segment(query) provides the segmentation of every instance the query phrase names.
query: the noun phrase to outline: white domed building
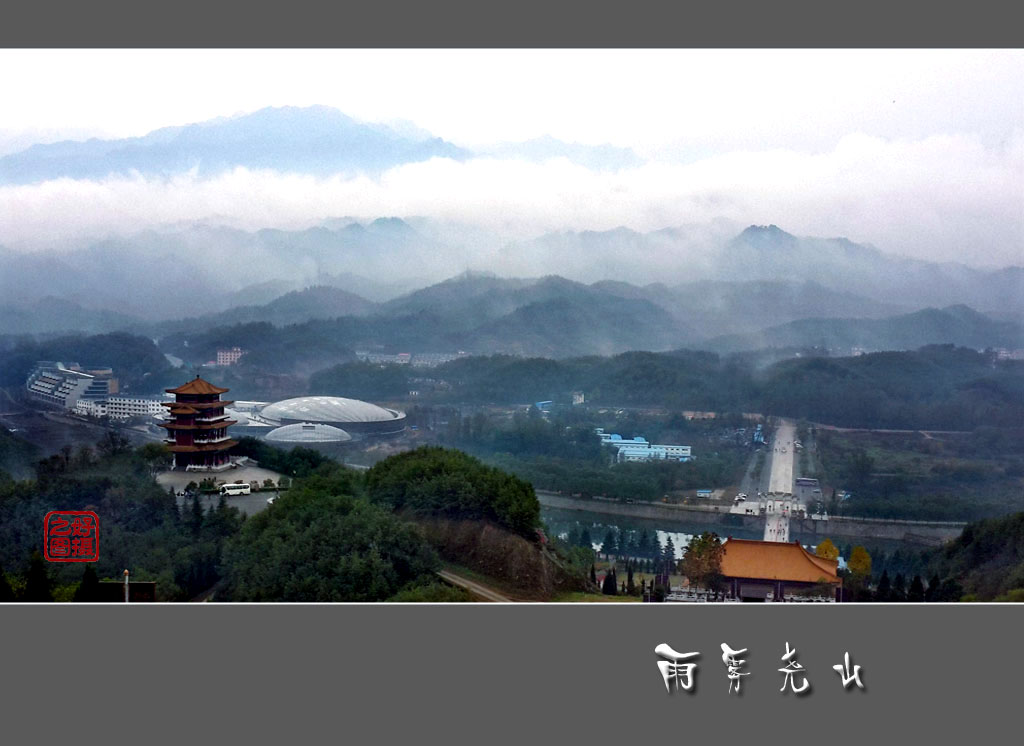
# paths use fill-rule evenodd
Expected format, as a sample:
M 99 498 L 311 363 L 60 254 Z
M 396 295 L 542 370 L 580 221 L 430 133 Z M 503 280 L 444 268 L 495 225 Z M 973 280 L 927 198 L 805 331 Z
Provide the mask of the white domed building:
M 283 426 L 297 424 L 329 425 L 352 435 L 382 435 L 399 433 L 405 430 L 405 413 L 363 401 L 331 396 L 307 396 L 284 400 L 267 405 L 259 412 L 259 416 L 270 423 Z
M 270 431 L 264 436 L 264 440 L 273 445 L 287 450 L 296 447 L 301 447 L 313 449 L 330 456 L 336 456 L 342 451 L 344 446 L 353 441 L 352 436 L 343 430 L 333 426 L 320 423 L 313 423 L 305 422 L 280 426 Z
M 323 443 L 330 443 L 335 444 L 348 442 L 352 440 L 352 436 L 343 430 L 333 426 L 319 423 L 297 423 L 277 427 L 266 434 L 265 438 L 268 442 L 299 445 Z

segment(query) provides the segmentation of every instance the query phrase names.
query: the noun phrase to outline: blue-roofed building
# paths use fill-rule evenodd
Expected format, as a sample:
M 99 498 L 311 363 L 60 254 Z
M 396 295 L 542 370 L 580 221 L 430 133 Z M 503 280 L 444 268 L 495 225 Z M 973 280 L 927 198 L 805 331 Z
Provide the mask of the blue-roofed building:
M 603 445 L 608 445 L 616 450 L 615 461 L 619 463 L 626 462 L 644 462 L 654 460 L 662 460 L 689 461 L 693 459 L 691 446 L 654 444 L 650 443 L 642 436 L 636 436 L 631 439 L 624 439 L 621 435 L 614 433 L 605 433 L 603 428 L 597 428 L 596 432 Z

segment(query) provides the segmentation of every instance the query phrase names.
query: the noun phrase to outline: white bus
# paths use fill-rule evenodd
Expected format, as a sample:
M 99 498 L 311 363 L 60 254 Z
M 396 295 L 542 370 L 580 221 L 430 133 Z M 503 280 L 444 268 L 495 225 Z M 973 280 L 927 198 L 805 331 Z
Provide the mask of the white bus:
M 251 493 L 251 485 L 247 483 L 232 483 L 228 484 L 225 484 L 220 487 L 220 494 L 225 496 L 242 495 L 246 495 Z

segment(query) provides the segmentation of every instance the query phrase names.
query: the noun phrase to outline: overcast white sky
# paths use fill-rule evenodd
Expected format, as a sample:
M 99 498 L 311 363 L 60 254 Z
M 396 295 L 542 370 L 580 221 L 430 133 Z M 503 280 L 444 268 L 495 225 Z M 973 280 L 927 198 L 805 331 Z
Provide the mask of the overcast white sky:
M 725 217 L 742 222 L 774 222 L 799 235 L 843 235 L 903 254 L 976 263 L 1021 263 L 1024 238 L 1024 51 L 582 50 L 197 50 L 0 50 L 0 154 L 37 140 L 140 135 L 162 126 L 182 124 L 279 105 L 326 104 L 367 121 L 407 120 L 456 144 L 470 147 L 549 134 L 566 141 L 631 147 L 650 163 L 618 174 L 597 175 L 563 162 L 533 165 L 495 161 L 435 162 L 396 169 L 375 183 L 297 180 L 280 174 L 236 174 L 216 182 L 171 185 L 134 182 L 0 187 L 0 243 L 30 245 L 33 237 L 49 240 L 84 231 L 129 230 L 146 222 L 189 219 L 216 213 L 252 218 L 253 196 L 259 195 L 259 220 L 295 225 L 338 214 L 431 214 L 486 223 L 497 204 L 526 232 L 570 228 L 609 228 L 621 224 L 640 230 Z

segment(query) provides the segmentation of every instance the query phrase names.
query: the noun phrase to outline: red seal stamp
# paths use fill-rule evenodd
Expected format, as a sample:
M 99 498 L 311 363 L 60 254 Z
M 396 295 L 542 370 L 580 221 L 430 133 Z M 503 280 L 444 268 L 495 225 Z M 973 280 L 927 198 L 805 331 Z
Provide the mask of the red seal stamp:
M 44 557 L 51 562 L 94 562 L 98 560 L 98 516 L 92 511 L 51 511 L 44 518 Z

